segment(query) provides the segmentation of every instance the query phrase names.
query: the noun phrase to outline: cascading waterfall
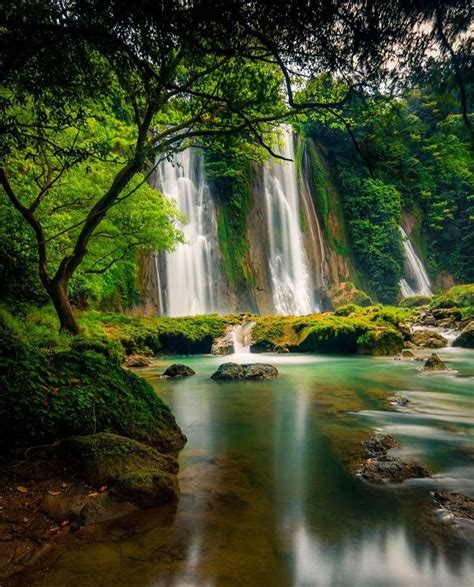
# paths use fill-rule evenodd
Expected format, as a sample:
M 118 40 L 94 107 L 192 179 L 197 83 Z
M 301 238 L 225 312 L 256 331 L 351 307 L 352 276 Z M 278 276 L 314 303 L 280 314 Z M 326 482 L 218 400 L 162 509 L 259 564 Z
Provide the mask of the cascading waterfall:
M 168 161 L 161 162 L 158 166 L 155 178 L 155 186 L 167 197 L 174 199 L 186 220 L 180 227 L 184 234 L 185 243 L 177 245 L 175 250 L 158 257 L 156 262 L 157 282 L 160 289 L 159 299 L 161 312 L 169 316 L 195 315 L 216 312 L 214 289 L 214 243 L 217 230 L 214 207 L 204 176 L 203 155 L 194 149 L 188 149 L 175 156 L 172 162 Z
M 269 235 L 269 261 L 272 284 L 273 303 L 278 314 L 304 315 L 317 310 L 312 287 L 300 223 L 300 198 L 297 185 L 297 175 L 294 154 L 293 135 L 290 129 L 285 127 L 283 131 L 283 144 L 279 154 L 292 161 L 272 160 L 264 170 L 264 186 Z
M 250 353 L 250 347 L 252 339 L 251 336 L 252 330 L 255 325 L 255 322 L 245 322 L 245 323 L 234 326 L 230 332 L 232 342 L 233 346 L 233 350 L 234 354 L 246 354 Z
M 432 295 L 431 283 L 425 268 L 421 260 L 418 256 L 404 229 L 399 226 L 402 237 L 402 241 L 405 257 L 404 277 L 400 281 L 400 290 L 403 297 L 408 297 L 416 295 Z

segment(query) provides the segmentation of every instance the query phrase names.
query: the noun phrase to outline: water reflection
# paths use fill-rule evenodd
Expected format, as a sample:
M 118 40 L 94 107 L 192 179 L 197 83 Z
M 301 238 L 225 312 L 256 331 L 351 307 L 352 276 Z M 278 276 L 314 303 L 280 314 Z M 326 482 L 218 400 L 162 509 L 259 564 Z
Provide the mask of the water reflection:
M 474 481 L 472 399 L 461 377 L 418 377 L 419 364 L 367 358 L 329 357 L 281 357 L 279 378 L 270 382 L 242 382 L 219 384 L 208 379 L 220 360 L 213 357 L 196 357 L 185 360 L 199 374 L 180 381 L 162 381 L 155 377 L 164 367 L 149 370 L 147 375 L 173 410 L 189 441 L 181 456 L 180 482 L 182 494 L 176 515 L 165 523 L 160 510 L 146 513 L 135 521 L 136 536 L 130 536 L 130 527 L 115 527 L 98 542 L 84 543 L 79 550 L 64 552 L 41 584 L 46 585 L 76 585 L 79 571 L 82 585 L 322 585 L 366 586 L 375 585 L 457 586 L 470 585 L 474 571 L 473 549 L 453 534 L 449 526 L 433 513 L 429 493 L 435 486 L 468 493 Z M 435 469 L 435 478 L 392 488 L 374 488 L 347 474 L 343 465 L 344 457 L 358 441 L 357 434 L 363 427 L 382 429 L 398 437 L 406 454 L 416 455 Z M 388 397 L 399 390 L 411 400 L 409 406 L 398 412 L 389 410 Z M 450 355 L 462 377 L 472 356 L 450 350 Z

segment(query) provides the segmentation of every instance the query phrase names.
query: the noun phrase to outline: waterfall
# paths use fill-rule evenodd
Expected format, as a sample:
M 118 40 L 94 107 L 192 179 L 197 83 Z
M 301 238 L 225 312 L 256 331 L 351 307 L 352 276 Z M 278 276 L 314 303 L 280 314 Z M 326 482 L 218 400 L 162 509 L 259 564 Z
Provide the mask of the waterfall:
M 178 316 L 204 314 L 216 311 L 214 288 L 214 239 L 217 231 L 214 206 L 204 176 L 203 155 L 194 149 L 188 149 L 174 156 L 173 161 L 163 161 L 158 166 L 155 178 L 155 187 L 167 197 L 175 200 L 179 209 L 185 218 L 185 222 L 180 227 L 184 234 L 185 242 L 177 245 L 174 251 L 163 254 L 164 263 L 156 262 L 157 280 L 160 290 L 159 298 L 161 312 L 169 316 Z
M 251 334 L 252 330 L 255 325 L 255 322 L 245 322 L 245 323 L 234 326 L 230 332 L 233 345 L 233 350 L 234 354 L 246 354 L 250 353 L 251 338 Z
M 399 283 L 402 296 L 407 297 L 418 295 L 424 295 L 428 296 L 432 295 L 431 283 L 425 268 L 421 260 L 418 256 L 404 229 L 399 227 L 401 233 L 405 259 L 404 276 Z
M 269 236 L 269 264 L 272 283 L 273 302 L 277 313 L 300 315 L 314 312 L 316 308 L 302 234 L 300 212 L 300 196 L 297 185 L 297 175 L 294 154 L 293 135 L 290 129 L 285 127 L 283 131 L 283 144 L 279 154 L 292 161 L 272 160 L 264 170 L 264 187 Z

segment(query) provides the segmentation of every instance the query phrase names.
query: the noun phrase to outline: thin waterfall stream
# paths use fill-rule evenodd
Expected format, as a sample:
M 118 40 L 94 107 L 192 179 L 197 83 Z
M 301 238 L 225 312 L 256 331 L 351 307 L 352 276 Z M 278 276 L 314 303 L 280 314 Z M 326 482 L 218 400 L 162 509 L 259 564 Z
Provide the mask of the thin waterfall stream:
M 408 297 L 418 295 L 424 295 L 428 296 L 432 295 L 431 283 L 423 263 L 417 254 L 408 236 L 403 228 L 399 227 L 401 233 L 405 259 L 405 272 L 404 276 L 400 281 L 400 289 L 403 297 Z

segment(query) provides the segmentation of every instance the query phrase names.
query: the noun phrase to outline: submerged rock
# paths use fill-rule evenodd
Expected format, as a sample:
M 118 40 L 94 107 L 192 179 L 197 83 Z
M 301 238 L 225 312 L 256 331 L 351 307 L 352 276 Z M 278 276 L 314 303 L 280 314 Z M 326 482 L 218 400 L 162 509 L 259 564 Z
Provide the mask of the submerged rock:
M 152 360 L 149 356 L 138 354 L 133 354 L 125 357 L 124 366 L 128 368 L 133 368 L 146 367 L 152 365 Z
M 434 498 L 438 505 L 445 510 L 450 513 L 453 517 L 474 520 L 474 499 L 459 493 L 451 493 L 443 492 L 441 493 L 435 493 Z
M 441 348 L 446 347 L 448 343 L 447 339 L 440 334 L 434 331 L 430 330 L 418 330 L 413 333 L 410 338 L 411 342 L 417 347 L 426 348 Z
M 141 508 L 149 508 L 176 501 L 179 496 L 179 486 L 176 476 L 164 472 L 158 469 L 142 469 L 122 475 L 118 478 L 110 491 L 111 498 L 117 501 L 127 501 Z
M 364 464 L 359 473 L 363 478 L 372 483 L 380 484 L 390 482 L 399 483 L 409 479 L 431 477 L 431 473 L 425 466 L 412 462 L 406 462 L 397 457 L 386 456 L 370 458 Z
M 167 368 L 162 375 L 162 377 L 174 378 L 181 377 L 191 376 L 195 374 L 195 371 L 191 368 L 183 364 L 173 364 Z
M 410 401 L 407 397 L 403 396 L 400 394 L 395 394 L 395 399 L 394 403 L 399 407 L 405 407 Z
M 256 380 L 260 380 L 273 378 L 278 375 L 278 370 L 273 366 L 268 364 L 258 363 L 241 365 L 236 363 L 229 362 L 220 365 L 211 378 L 215 380 L 239 380 L 243 379 Z
M 459 347 L 470 348 L 474 348 L 474 321 L 471 321 L 463 330 L 459 336 L 453 341 L 453 346 Z
M 397 439 L 387 434 L 380 433 L 376 433 L 362 443 L 366 451 L 369 456 L 374 456 L 385 455 L 388 450 L 399 447 L 399 443 Z
M 443 371 L 448 369 L 443 362 L 436 353 L 432 353 L 430 357 L 426 361 L 424 365 L 423 370 L 428 371 Z
M 176 473 L 179 467 L 176 458 L 161 454 L 157 450 L 137 441 L 117 435 L 108 433 L 100 433 L 95 435 L 70 437 L 62 441 L 59 448 L 60 454 L 72 464 L 80 477 L 92 485 L 98 487 L 112 482 L 121 475 L 139 469 L 148 468 L 161 469 L 169 473 Z

